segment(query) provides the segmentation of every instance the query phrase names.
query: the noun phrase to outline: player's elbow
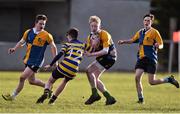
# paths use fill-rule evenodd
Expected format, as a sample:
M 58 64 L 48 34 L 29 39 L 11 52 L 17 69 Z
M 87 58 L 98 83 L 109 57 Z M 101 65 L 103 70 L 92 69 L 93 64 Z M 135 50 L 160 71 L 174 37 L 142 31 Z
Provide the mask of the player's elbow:
M 163 49 L 163 44 L 161 44 L 160 46 L 159 44 L 159 49 Z
M 103 55 L 108 54 L 109 48 L 103 48 L 102 53 L 103 51 Z
M 108 52 L 107 50 L 103 50 L 103 54 L 105 55 L 109 53 Z
M 56 45 L 54 44 L 55 45 L 51 45 L 51 49 L 57 49 Z

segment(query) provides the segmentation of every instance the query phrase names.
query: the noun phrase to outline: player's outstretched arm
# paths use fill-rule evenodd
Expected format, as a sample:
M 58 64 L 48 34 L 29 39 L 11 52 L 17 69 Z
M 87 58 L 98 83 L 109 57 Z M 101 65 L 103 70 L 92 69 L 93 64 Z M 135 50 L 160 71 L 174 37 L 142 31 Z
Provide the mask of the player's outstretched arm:
M 128 40 L 119 40 L 118 43 L 119 45 L 124 44 L 130 44 L 134 42 L 130 39 Z
M 46 70 L 53 66 L 55 62 L 56 63 L 59 63 L 57 61 L 59 60 L 64 53 L 61 51 L 58 53 L 59 54 L 55 56 L 52 61 L 49 65 L 45 65 L 44 68 Z
M 26 40 L 22 39 L 12 48 L 9 48 L 8 51 L 9 54 L 11 54 L 15 52 L 17 48 L 18 49 L 20 47 L 22 47 L 24 45 L 25 41 Z
M 45 65 L 44 67 L 45 71 L 51 67 L 50 65 Z

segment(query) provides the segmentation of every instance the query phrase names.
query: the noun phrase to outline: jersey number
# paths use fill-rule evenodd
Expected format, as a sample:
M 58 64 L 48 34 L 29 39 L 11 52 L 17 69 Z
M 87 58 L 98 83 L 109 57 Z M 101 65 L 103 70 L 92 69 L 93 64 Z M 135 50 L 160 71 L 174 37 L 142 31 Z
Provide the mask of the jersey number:
M 73 49 L 69 50 L 70 53 L 68 57 L 72 57 L 73 51 L 76 53 L 81 54 L 79 56 L 75 57 L 73 57 L 73 61 L 74 59 L 77 63 L 78 62 L 80 58 L 81 58 L 83 54 L 82 50 L 76 50 Z

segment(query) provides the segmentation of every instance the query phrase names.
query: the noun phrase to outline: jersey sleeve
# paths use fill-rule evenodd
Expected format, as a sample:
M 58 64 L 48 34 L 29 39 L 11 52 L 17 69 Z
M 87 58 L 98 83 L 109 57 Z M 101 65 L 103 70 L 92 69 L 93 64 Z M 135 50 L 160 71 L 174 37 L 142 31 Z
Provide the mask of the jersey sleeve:
M 62 45 L 61 50 L 64 54 L 65 53 L 67 52 L 68 44 L 66 43 Z
M 25 31 L 22 37 L 23 40 L 26 41 L 28 33 L 30 30 L 31 29 L 29 29 Z
M 103 32 L 101 38 L 103 46 L 103 48 L 106 48 L 110 46 L 111 42 L 110 43 L 111 39 L 111 35 L 109 33 L 105 32 Z
M 51 43 L 54 42 L 53 36 L 49 33 L 48 36 L 47 41 L 49 45 Z
M 140 32 L 139 34 L 140 31 L 136 32 L 136 33 L 131 39 L 132 42 L 134 43 L 138 43 L 139 41 L 140 34 L 139 36 Z
M 89 35 L 85 43 L 85 51 L 90 52 L 92 52 L 92 48 L 90 42 L 90 37 Z
M 155 40 L 159 45 L 163 45 L 163 41 L 159 32 L 156 30 L 156 35 Z

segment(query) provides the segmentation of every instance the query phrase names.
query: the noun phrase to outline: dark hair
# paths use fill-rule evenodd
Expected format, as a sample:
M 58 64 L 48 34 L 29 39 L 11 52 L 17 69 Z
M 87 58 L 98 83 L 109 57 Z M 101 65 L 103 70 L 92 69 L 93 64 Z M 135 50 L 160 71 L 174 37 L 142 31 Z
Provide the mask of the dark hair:
M 73 39 L 77 39 L 79 31 L 77 28 L 74 27 L 68 30 L 66 35 L 70 35 Z
M 153 22 L 154 20 L 154 15 L 152 14 L 147 14 L 142 18 L 144 19 L 146 17 L 150 17 Z
M 37 24 L 39 20 L 43 20 L 47 21 L 47 19 L 46 15 L 40 14 L 39 13 L 36 17 L 35 21 Z

